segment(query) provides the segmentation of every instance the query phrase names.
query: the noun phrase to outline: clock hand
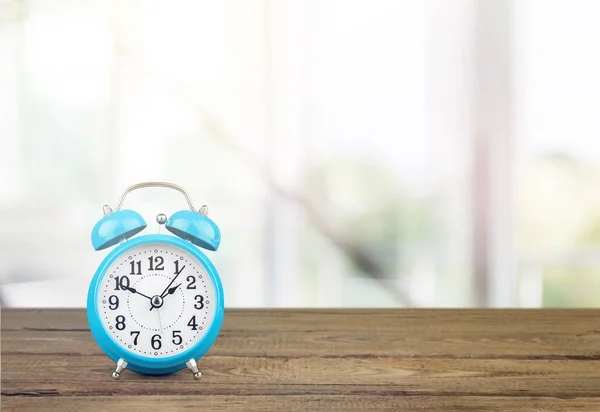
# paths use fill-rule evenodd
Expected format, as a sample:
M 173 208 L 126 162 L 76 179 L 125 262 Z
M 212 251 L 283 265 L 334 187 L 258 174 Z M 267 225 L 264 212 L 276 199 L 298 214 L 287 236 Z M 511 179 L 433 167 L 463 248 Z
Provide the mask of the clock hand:
M 181 284 L 181 283 L 177 285 L 168 289 L 168 292 L 163 296 L 162 296 L 163 298 L 169 295 L 174 293 Z
M 160 295 L 162 297 L 164 297 L 167 292 L 173 283 L 177 278 L 181 272 L 177 273 L 176 274 L 165 289 Z
M 162 331 L 162 324 L 160 314 L 160 310 L 161 309 L 157 308 L 157 312 L 159 324 L 159 325 L 161 336 L 163 332 Z
M 157 307 L 157 311 L 160 306 L 162 306 L 162 302 L 161 299 L 163 299 L 167 296 L 174 293 L 181 284 L 181 283 L 177 285 L 168 289 L 164 296 L 160 296 L 160 298 L 156 295 L 153 299 L 155 300 L 151 300 L 151 306 L 150 310 L 151 312 L 154 307 Z M 155 303 L 156 299 L 157 300 L 159 301 Z
M 165 296 L 169 290 L 169 289 L 173 283 L 177 278 L 181 272 L 182 272 L 185 267 L 185 264 L 181 269 L 177 268 L 179 267 L 177 266 L 174 278 L 173 278 L 164 290 L 160 295 L 161 298 Z M 151 306 L 150 310 L 151 312 L 154 307 L 155 306 Z
M 134 294 L 136 294 L 136 293 L 150 300 L 152 299 L 148 296 L 138 291 L 137 290 L 137 289 L 130 287 L 121 285 L 122 288 L 127 290 Z

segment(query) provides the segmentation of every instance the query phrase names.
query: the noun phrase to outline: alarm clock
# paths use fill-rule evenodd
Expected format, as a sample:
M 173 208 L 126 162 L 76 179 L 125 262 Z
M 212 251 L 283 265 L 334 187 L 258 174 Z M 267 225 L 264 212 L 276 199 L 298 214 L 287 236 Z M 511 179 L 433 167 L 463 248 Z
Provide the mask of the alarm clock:
M 208 217 L 208 206 L 196 210 L 188 193 L 181 186 L 164 182 L 146 182 L 131 186 L 124 191 L 114 209 L 107 205 L 103 207 L 104 216 L 92 229 L 91 240 L 95 251 L 115 247 L 103 260 L 92 278 L 87 299 L 87 316 L 92 335 L 102 351 L 117 364 L 111 378 L 118 379 L 126 368 L 145 375 L 164 375 L 186 368 L 190 369 L 196 379 L 201 377 L 197 362 L 214 344 L 222 324 L 224 309 L 223 289 L 217 270 L 202 250 L 217 251 L 221 240 L 220 228 Z M 168 217 L 162 213 L 157 215 L 158 233 L 135 236 L 148 226 L 142 216 L 133 210 L 121 209 L 127 195 L 136 189 L 157 187 L 173 189 L 183 194 L 190 209 L 178 211 Z M 160 233 L 163 226 L 169 233 Z

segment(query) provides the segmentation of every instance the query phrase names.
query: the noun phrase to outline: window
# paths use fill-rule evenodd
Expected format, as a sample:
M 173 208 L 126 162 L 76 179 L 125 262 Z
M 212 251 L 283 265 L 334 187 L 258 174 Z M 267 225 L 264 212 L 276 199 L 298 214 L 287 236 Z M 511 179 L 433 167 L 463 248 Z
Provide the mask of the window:
M 520 276 L 522 280 L 521 303 L 527 306 L 593 306 L 600 302 L 595 292 L 599 283 L 598 271 L 600 267 L 598 227 L 600 220 L 600 206 L 597 188 L 600 184 L 599 163 L 599 140 L 600 126 L 597 120 L 597 101 L 600 94 L 600 52 L 594 43 L 600 32 L 594 18 L 600 10 L 600 4 L 592 1 L 536 1 L 515 2 L 517 17 L 515 27 L 515 83 L 517 155 L 518 208 L 519 212 L 517 230 Z
M 595 103 L 600 56 L 594 48 L 596 3 L 580 1 L 420 1 L 359 1 L 171 2 L 168 8 L 154 0 L 129 3 L 93 0 L 7 1 L 0 12 L 0 85 L 0 137 L 0 208 L 6 217 L 0 237 L 2 300 L 12 306 L 84 306 L 88 283 L 104 252 L 94 252 L 86 240 L 105 203 L 113 204 L 124 188 L 138 181 L 169 180 L 187 187 L 197 204 L 206 204 L 223 233 L 223 245 L 213 258 L 223 278 L 228 306 L 552 306 L 593 305 L 596 266 L 597 178 Z M 127 202 L 150 222 L 157 213 L 170 213 L 184 207 L 178 195 L 154 189 L 132 195 Z

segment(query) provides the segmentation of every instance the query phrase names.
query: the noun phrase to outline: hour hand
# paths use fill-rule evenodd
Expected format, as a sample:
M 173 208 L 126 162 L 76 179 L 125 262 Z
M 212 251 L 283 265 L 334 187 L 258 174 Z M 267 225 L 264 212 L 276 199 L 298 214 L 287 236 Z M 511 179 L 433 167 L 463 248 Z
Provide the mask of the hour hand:
M 181 283 L 168 289 L 167 293 L 164 295 L 166 296 L 174 293 L 181 284 Z
M 165 291 L 162 296 L 154 296 L 151 300 L 151 306 L 150 311 L 151 311 L 156 307 L 157 309 L 162 306 L 163 302 L 163 299 L 167 296 L 174 293 L 181 284 L 181 283 L 177 285 L 167 289 Z

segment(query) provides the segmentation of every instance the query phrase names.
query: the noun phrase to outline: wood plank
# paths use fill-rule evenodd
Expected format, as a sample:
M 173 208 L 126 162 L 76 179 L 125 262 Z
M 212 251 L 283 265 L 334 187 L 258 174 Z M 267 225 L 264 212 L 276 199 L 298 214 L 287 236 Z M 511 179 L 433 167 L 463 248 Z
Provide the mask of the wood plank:
M 541 333 L 576 333 L 584 330 L 590 332 L 600 332 L 600 322 L 598 309 L 457 309 L 271 309 L 227 309 L 224 324 L 229 330 L 290 331 L 295 332 L 317 330 L 333 332 L 366 329 L 375 332 L 413 333 L 418 332 L 440 333 L 457 332 L 481 334 L 483 332 L 495 333 L 498 328 L 515 332 L 531 332 L 532 328 Z M 2 330 L 37 328 L 45 330 L 58 328 L 71 329 L 75 328 L 88 329 L 85 310 L 79 309 L 12 309 L 2 311 Z M 362 323 L 361 318 L 370 320 L 368 324 Z M 481 328 L 481 332 L 472 327 L 476 325 Z
M 227 310 L 222 331 L 214 347 L 200 363 L 204 376 L 195 382 L 187 371 L 161 377 L 147 377 L 126 370 L 121 381 L 109 379 L 113 364 L 97 347 L 89 331 L 84 310 L 4 310 L 2 316 L 2 410 L 30 410 L 93 411 L 125 408 L 129 411 L 180 410 L 402 410 L 575 410 L 600 410 L 600 330 L 595 310 Z
M 220 356 L 248 356 L 281 357 L 311 356 L 332 357 L 389 356 L 411 358 L 435 357 L 440 358 L 501 359 L 563 359 L 600 360 L 600 334 L 559 335 L 549 336 L 530 331 L 527 335 L 486 335 L 463 337 L 452 335 L 438 336 L 433 334 L 408 336 L 394 333 L 378 334 L 355 332 L 339 332 L 334 334 L 326 332 L 303 333 L 283 332 L 234 332 L 224 329 L 209 354 Z M 2 331 L 3 354 L 19 354 L 50 353 L 61 354 L 102 355 L 92 337 L 89 331 L 78 332 L 52 331 L 41 334 L 37 331 Z
M 469 394 L 491 396 L 507 395 L 512 396 L 596 397 L 600 395 L 595 386 L 598 382 L 600 362 L 564 361 L 480 360 L 466 360 L 428 359 L 412 360 L 392 358 L 341 359 L 305 358 L 284 359 L 210 356 L 199 362 L 204 375 L 201 382 L 192 381 L 188 372 L 161 377 L 148 377 L 129 372 L 125 373 L 122 380 L 117 382 L 107 379 L 113 363 L 107 358 L 90 360 L 87 356 L 30 356 L 7 356 L 2 361 L 4 384 L 2 390 L 5 394 L 52 391 L 58 395 L 79 395 L 86 392 L 109 395 L 117 393 L 166 395 L 173 394 L 236 395 L 242 387 L 246 394 L 332 394 L 351 393 L 370 394 L 385 393 L 393 395 L 441 393 L 459 395 Z
M 274 311 L 248 310 L 230 310 L 226 313 L 224 325 L 218 340 L 210 353 L 215 355 L 266 356 L 290 356 L 303 355 L 340 356 L 367 355 L 378 356 L 494 358 L 553 359 L 600 359 L 600 318 L 598 310 L 485 310 L 380 310 L 352 311 L 280 310 Z M 3 352 L 23 352 L 23 342 L 28 342 L 29 351 L 47 350 L 58 353 L 70 348 L 81 354 L 99 354 L 88 330 L 84 311 L 78 310 L 61 310 L 61 317 L 42 310 L 15 310 L 8 318 L 2 317 Z M 45 331 L 42 339 L 38 331 Z
M 143 398 L 144 402 L 140 402 L 140 398 L 133 396 L 121 396 L 117 397 L 72 397 L 68 398 L 52 397 L 36 398 L 2 397 L 2 410 L 8 412 L 55 410 L 65 412 L 95 412 L 103 410 L 109 411 L 146 412 L 187 411 L 304 411 L 309 410 L 364 411 L 401 410 L 438 412 L 491 411 L 505 412 L 520 411 L 598 411 L 600 406 L 596 399 L 571 399 L 567 400 L 542 398 L 476 397 L 447 397 L 443 398 L 422 396 L 412 397 L 348 396 L 212 396 L 193 397 L 171 396 L 147 396 Z

